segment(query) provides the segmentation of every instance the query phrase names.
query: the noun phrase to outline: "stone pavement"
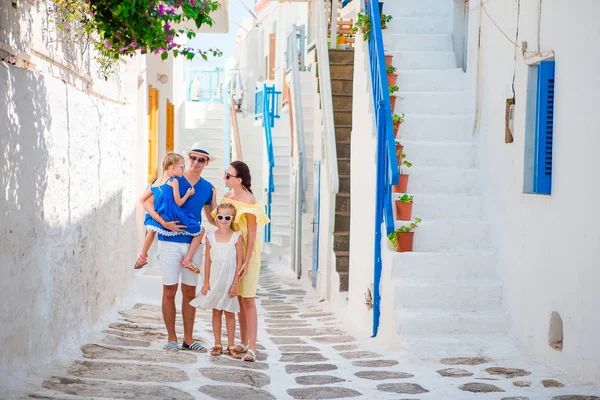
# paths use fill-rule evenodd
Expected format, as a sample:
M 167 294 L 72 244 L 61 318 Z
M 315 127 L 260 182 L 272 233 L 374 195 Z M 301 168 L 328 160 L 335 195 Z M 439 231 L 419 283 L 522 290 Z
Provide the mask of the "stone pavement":
M 259 292 L 259 349 L 257 362 L 249 363 L 232 359 L 227 356 L 211 357 L 207 354 L 186 351 L 168 352 L 162 350 L 166 337 L 159 306 L 137 304 L 131 309 L 120 311 L 120 317 L 82 348 L 76 359 L 57 364 L 43 380 L 41 386 L 29 392 L 29 398 L 46 399 L 127 399 L 150 400 L 169 399 L 178 400 L 201 399 L 240 400 L 285 399 L 328 399 L 345 398 L 378 399 L 507 399 L 600 400 L 600 388 L 591 386 L 567 384 L 562 378 L 543 366 L 533 364 L 519 365 L 509 359 L 493 359 L 466 353 L 464 358 L 423 359 L 413 354 L 383 349 L 367 339 L 359 341 L 345 332 L 337 318 L 314 300 L 301 283 L 265 266 L 261 272 Z M 208 347 L 213 344 L 209 312 L 198 311 L 195 336 Z M 181 332 L 181 319 L 178 314 L 177 329 Z M 226 346 L 225 329 L 223 342 Z

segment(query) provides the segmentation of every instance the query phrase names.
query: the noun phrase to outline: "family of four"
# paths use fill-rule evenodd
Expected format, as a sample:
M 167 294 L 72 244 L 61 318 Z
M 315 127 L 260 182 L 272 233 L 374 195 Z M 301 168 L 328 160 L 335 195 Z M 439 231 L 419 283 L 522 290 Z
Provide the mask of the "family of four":
M 142 196 L 141 201 L 147 214 L 144 224 L 147 230 L 143 248 L 134 268 L 138 269 L 147 264 L 147 251 L 158 234 L 158 250 L 163 282 L 162 312 L 168 335 L 167 350 L 180 350 L 175 328 L 176 311 L 175 298 L 180 281 L 183 300 L 181 310 L 184 329 L 184 335 L 181 349 L 204 352 L 204 347 L 192 339 L 196 308 L 212 309 L 212 324 L 215 342 L 210 355 L 227 354 L 234 358 L 252 362 L 256 360 L 257 314 L 255 299 L 261 263 L 260 242 L 257 237 L 258 226 L 270 222 L 252 193 L 249 167 L 241 161 L 235 161 L 230 164 L 224 174 L 225 185 L 230 188 L 220 203 L 216 204 L 216 193 L 211 183 L 201 177 L 203 170 L 214 159 L 209 153 L 201 148 L 200 143 L 195 143 L 187 154 L 190 168 L 185 169 L 185 157 L 176 153 L 167 153 L 162 161 L 162 174 Z M 201 253 L 198 248 L 206 235 L 203 281 L 200 293 L 196 293 L 201 271 L 200 264 Z M 226 350 L 221 343 L 222 313 L 225 313 L 228 342 Z M 202 209 L 210 224 L 217 226 L 217 230 L 206 233 L 202 225 Z M 242 343 L 235 345 L 235 313 L 239 313 L 240 337 Z

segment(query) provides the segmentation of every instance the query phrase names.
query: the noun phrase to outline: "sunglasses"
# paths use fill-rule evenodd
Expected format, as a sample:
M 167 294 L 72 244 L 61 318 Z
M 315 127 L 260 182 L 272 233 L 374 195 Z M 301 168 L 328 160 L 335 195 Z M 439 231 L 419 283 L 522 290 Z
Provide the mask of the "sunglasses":
M 181 164 L 183 165 L 174 165 L 174 167 L 182 167 L 180 168 L 185 169 L 185 164 Z
M 189 159 L 192 161 L 197 161 L 197 162 L 202 164 L 206 163 L 207 159 L 205 158 L 193 156 L 194 155 L 189 155 Z
M 222 220 L 224 219 L 226 221 L 230 221 L 232 218 L 232 216 L 228 215 L 223 216 L 225 215 L 218 214 L 217 217 L 218 220 Z
M 239 176 L 232 175 L 226 172 L 225 175 L 225 179 L 227 179 L 227 180 L 233 177 L 233 178 L 237 178 Z

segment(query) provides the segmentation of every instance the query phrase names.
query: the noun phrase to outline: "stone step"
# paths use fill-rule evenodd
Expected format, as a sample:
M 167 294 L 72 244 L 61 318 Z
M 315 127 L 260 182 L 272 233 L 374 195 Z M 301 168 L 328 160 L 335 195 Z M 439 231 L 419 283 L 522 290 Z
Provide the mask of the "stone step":
M 352 95 L 335 95 L 335 94 L 331 97 L 333 97 L 333 106 L 335 110 L 352 111 L 353 101 Z
M 393 64 L 400 71 L 404 70 L 427 69 L 455 69 L 457 66 L 454 52 L 448 52 L 414 51 L 391 51 L 386 54 L 394 55 Z
M 334 124 L 335 126 L 342 125 L 351 125 L 352 123 L 352 111 L 348 111 L 334 110 Z
M 344 175 L 349 176 L 350 174 L 351 165 L 350 160 L 349 158 L 342 158 L 338 156 L 338 161 L 337 159 L 338 165 L 338 174 L 340 175 Z
M 354 64 L 354 50 L 345 50 L 329 49 L 329 63 L 341 63 Z
M 413 200 L 413 205 L 412 214 L 424 220 L 472 221 L 481 221 L 484 217 L 484 207 L 483 198 L 479 196 L 457 195 L 439 195 L 417 194 Z M 395 200 L 400 198 L 403 194 L 393 193 L 393 199 Z
M 341 143 L 350 143 L 351 133 L 352 129 L 352 125 L 350 124 L 341 124 L 335 123 L 335 130 L 336 142 Z
M 452 252 L 475 251 L 490 251 L 493 247 L 490 237 L 489 226 L 488 222 L 474 221 L 456 221 L 434 220 L 428 221 L 424 220 L 415 230 L 413 250 L 419 252 Z M 409 221 L 395 221 L 395 225 L 396 229 L 409 224 Z M 413 218 L 420 216 L 413 214 Z
M 392 15 L 395 17 L 389 25 L 388 23 L 388 32 L 396 34 L 440 34 L 447 33 L 451 34 L 453 31 L 453 19 L 445 16 L 432 16 L 410 17 L 404 17 L 400 15 Z M 388 42 L 384 42 L 385 46 Z
M 397 85 L 401 91 L 410 92 L 417 92 L 421 91 L 428 92 L 453 91 L 464 90 L 466 76 L 462 69 L 456 68 L 454 69 L 436 69 L 400 70 L 398 74 Z
M 336 140 L 336 145 L 337 157 L 340 158 L 350 158 L 351 148 L 350 142 L 348 141 Z
M 336 212 L 350 212 L 350 194 L 348 193 L 339 192 L 336 196 Z
M 335 252 L 336 258 L 336 271 L 339 272 L 348 272 L 349 270 L 349 252 L 343 251 L 337 251 Z
M 344 251 L 348 252 L 349 250 L 350 245 L 349 241 L 350 239 L 350 235 L 348 231 L 344 231 L 346 232 L 335 232 L 334 235 L 334 240 L 333 247 L 334 251 Z
M 475 156 L 476 154 L 475 143 L 471 142 L 433 142 L 421 141 L 401 140 L 400 142 L 404 147 L 403 152 L 407 155 L 407 159 L 415 165 L 425 167 L 441 167 L 472 168 L 475 166 Z
M 418 167 L 414 166 L 410 169 L 402 168 L 409 175 L 408 188 L 409 192 L 415 194 L 460 194 L 475 195 L 479 194 L 479 174 L 478 170 L 471 168 L 467 169 L 455 168 Z
M 408 113 L 438 115 L 461 115 L 466 113 L 468 109 L 467 92 L 463 91 L 427 92 L 399 92 L 399 96 L 396 101 L 396 113 Z
M 277 167 L 282 167 L 289 168 L 291 165 L 291 157 L 288 155 L 275 155 L 274 159 L 276 168 Z
M 384 33 L 384 42 L 386 52 L 393 51 L 453 51 L 453 42 L 451 33 L 428 34 L 396 34 L 387 30 Z
M 339 179 L 339 191 L 342 192 L 350 192 L 350 175 L 338 175 Z
M 405 116 L 405 122 L 400 127 L 398 135 L 402 140 L 437 141 L 435 142 L 450 141 L 455 141 L 466 142 L 473 139 L 473 121 L 471 115 L 437 115 L 417 114 L 407 113 Z
M 349 272 L 338 272 L 339 277 L 340 281 L 340 285 L 339 288 L 340 292 L 346 292 L 348 291 L 349 283 Z
M 184 129 L 193 129 L 197 130 L 199 129 L 203 131 L 210 129 L 224 129 L 224 123 L 222 117 L 218 118 L 211 118 L 199 117 L 195 115 L 190 115 L 185 117 Z
M 443 253 L 421 252 L 393 252 L 392 269 L 391 275 L 392 279 L 402 282 L 416 282 L 443 283 L 462 281 L 483 280 L 491 280 L 496 279 L 497 254 L 492 250 L 488 251 Z
M 468 312 L 442 312 L 438 309 L 423 311 L 406 311 L 398 309 L 395 313 L 397 333 L 402 336 L 425 337 L 439 335 L 469 334 L 473 335 L 486 334 L 501 334 L 508 333 L 510 325 L 510 320 L 507 313 L 500 311 L 486 313 Z
M 453 14 L 453 2 L 446 0 L 404 0 L 400 2 L 387 2 L 385 9 L 386 14 L 395 16 L 392 24 L 396 21 L 395 18 L 408 17 L 420 17 L 427 16 L 446 17 L 451 18 Z
M 395 293 L 394 304 L 395 308 L 412 311 L 434 309 L 453 311 L 482 312 L 500 310 L 502 306 L 502 285 L 497 281 L 466 281 L 462 280 L 437 283 L 432 283 L 425 281 L 397 282 L 395 286 Z
M 354 64 L 336 63 L 330 63 L 330 74 L 332 80 L 339 79 L 353 79 Z
M 342 94 L 353 95 L 353 79 L 331 79 L 332 95 L 344 95 Z
M 336 211 L 335 213 L 334 230 L 335 232 L 344 231 L 349 231 L 350 229 L 350 212 L 340 212 Z

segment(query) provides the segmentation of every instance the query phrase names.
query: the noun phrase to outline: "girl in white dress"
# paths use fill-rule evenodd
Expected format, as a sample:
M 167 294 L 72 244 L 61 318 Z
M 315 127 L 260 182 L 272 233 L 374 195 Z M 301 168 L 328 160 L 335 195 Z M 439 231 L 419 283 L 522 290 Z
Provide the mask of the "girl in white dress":
M 204 309 L 212 309 L 212 326 L 215 340 L 215 344 L 211 351 L 211 356 L 217 356 L 223 353 L 221 341 L 222 314 L 225 313 L 228 342 L 228 349 L 226 353 L 235 358 L 238 354 L 233 352 L 235 335 L 235 313 L 240 311 L 239 302 L 237 298 L 238 292 L 238 283 L 241 278 L 240 273 L 242 262 L 243 245 L 240 232 L 233 231 L 231 226 L 235 218 L 236 210 L 232 204 L 222 203 L 216 209 L 216 221 L 219 228 L 214 232 L 209 232 L 206 237 L 206 255 L 204 267 L 204 284 L 201 289 L 201 294 L 190 302 L 192 306 Z

